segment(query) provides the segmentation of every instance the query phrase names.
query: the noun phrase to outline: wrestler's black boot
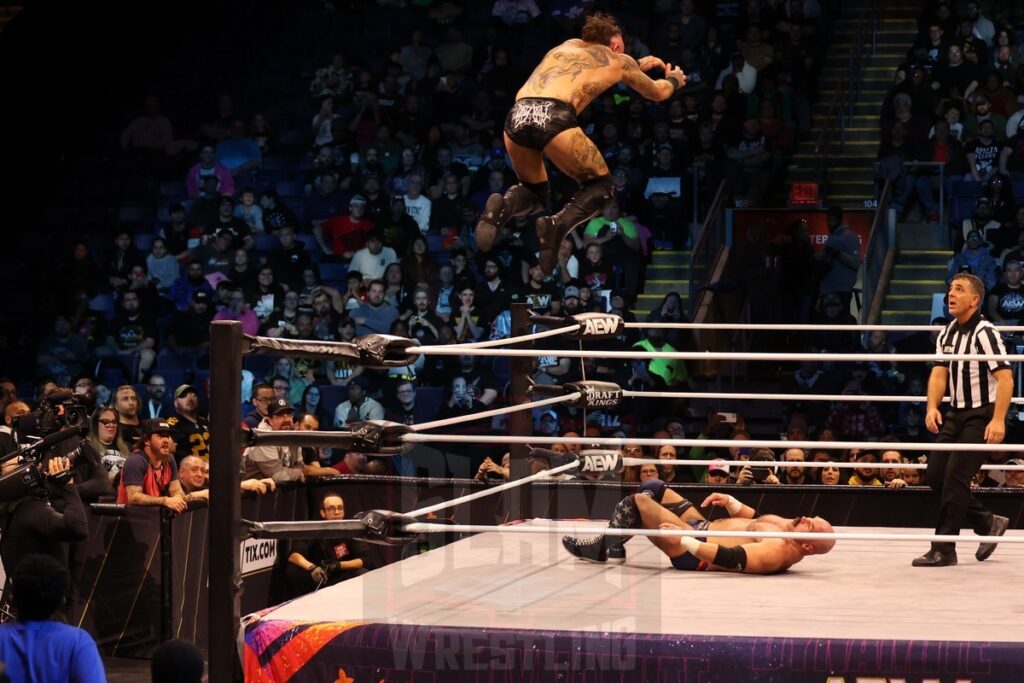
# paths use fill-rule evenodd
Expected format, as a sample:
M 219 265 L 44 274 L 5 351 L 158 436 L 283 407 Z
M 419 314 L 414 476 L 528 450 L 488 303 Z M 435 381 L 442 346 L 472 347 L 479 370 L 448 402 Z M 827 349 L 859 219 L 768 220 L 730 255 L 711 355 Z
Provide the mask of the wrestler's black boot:
M 550 275 L 558 261 L 558 253 L 562 242 L 576 226 L 588 221 L 601 213 L 613 197 L 613 183 L 610 175 L 605 174 L 582 183 L 573 196 L 560 211 L 552 216 L 543 216 L 537 219 L 536 226 L 540 247 L 539 264 L 545 276 Z
M 625 558 L 624 544 L 632 537 L 622 536 L 602 536 L 579 538 L 568 536 L 562 538 L 563 545 L 571 554 L 582 559 L 593 562 L 603 563 L 609 560 L 616 562 L 624 562 Z M 609 528 L 640 528 L 642 523 L 639 512 L 636 506 L 634 495 L 630 495 L 623 499 L 615 506 Z M 650 495 L 645 492 L 637 495 Z
M 476 227 L 476 244 L 480 250 L 486 252 L 491 250 L 502 227 L 512 218 L 537 213 L 547 209 L 550 201 L 550 184 L 546 181 L 541 183 L 520 183 L 509 188 L 504 195 L 495 192 L 489 196 Z

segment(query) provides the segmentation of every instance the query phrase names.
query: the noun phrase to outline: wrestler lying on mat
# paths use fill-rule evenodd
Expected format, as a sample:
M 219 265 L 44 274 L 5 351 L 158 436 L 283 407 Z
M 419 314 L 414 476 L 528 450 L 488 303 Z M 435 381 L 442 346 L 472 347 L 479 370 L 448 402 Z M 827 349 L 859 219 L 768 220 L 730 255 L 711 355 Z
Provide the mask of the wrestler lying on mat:
M 781 573 L 808 555 L 827 553 L 835 545 L 832 539 L 818 541 L 772 538 L 758 539 L 757 531 L 779 531 L 832 533 L 833 527 L 821 517 L 789 519 L 772 515 L 755 516 L 755 511 L 728 494 L 712 493 L 704 502 L 704 506 L 724 507 L 730 517 L 711 521 L 706 520 L 692 503 L 668 488 L 661 480 L 652 479 L 643 483 L 638 493 L 626 497 L 615 506 L 609 528 L 684 529 L 707 530 L 706 537 L 649 537 L 650 541 L 670 558 L 675 569 L 693 571 L 715 570 L 759 574 Z M 626 536 L 598 536 L 584 539 L 567 536 L 562 539 L 564 547 L 574 556 L 593 562 L 624 561 Z M 751 531 L 750 538 L 729 537 L 716 538 L 713 533 L 717 531 Z

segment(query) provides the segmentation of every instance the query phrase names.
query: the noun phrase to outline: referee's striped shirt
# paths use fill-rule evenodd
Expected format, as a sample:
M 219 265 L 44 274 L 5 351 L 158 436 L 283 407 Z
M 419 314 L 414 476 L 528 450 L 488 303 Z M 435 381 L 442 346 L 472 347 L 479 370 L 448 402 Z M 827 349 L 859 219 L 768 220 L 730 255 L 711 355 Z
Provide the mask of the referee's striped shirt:
M 1007 361 L 968 361 L 954 360 L 935 364 L 949 368 L 948 385 L 952 408 L 960 409 L 981 407 L 995 402 L 997 382 L 991 374 L 1001 369 L 1010 369 Z M 963 326 L 954 319 L 938 336 L 936 342 L 936 355 L 950 354 L 957 355 L 969 354 L 1006 355 L 1002 338 L 990 322 L 978 312 Z

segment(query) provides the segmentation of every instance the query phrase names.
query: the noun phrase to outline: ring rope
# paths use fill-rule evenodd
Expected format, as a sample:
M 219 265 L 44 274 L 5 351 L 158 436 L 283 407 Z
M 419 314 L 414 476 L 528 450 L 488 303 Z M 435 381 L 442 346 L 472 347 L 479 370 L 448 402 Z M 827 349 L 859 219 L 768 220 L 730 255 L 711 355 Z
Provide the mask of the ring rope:
M 819 449 L 842 450 L 854 448 L 874 450 L 890 442 L 766 440 L 628 438 L 610 437 L 571 437 L 463 435 L 440 435 L 411 433 L 400 436 L 404 442 L 413 443 L 444 442 L 463 443 L 544 444 L 580 444 L 586 446 L 612 446 L 619 447 L 627 445 L 658 446 L 666 445 L 679 446 L 703 446 L 715 448 L 746 447 Z M 989 451 L 1002 452 L 1019 448 L 1020 444 L 983 444 L 961 443 L 892 442 L 894 449 L 905 451 L 928 451 L 943 452 L 966 451 Z M 322 432 L 327 435 L 333 432 Z
M 504 349 L 486 348 L 472 350 L 475 355 L 499 357 L 541 357 L 594 358 L 596 352 L 601 358 L 616 359 L 722 360 L 771 361 L 833 361 L 850 362 L 883 361 L 920 362 L 980 361 L 1024 362 L 1024 355 L 996 354 L 903 354 L 894 353 L 872 354 L 838 353 L 789 353 L 690 351 L 591 351 L 548 349 Z M 464 355 L 466 349 L 445 345 L 435 346 L 409 347 L 403 353 L 440 356 Z
M 521 486 L 534 481 L 556 476 L 579 466 L 579 461 L 573 461 L 549 470 L 543 470 L 537 473 L 488 488 L 484 490 L 462 496 L 457 498 L 414 510 L 405 514 L 413 517 L 417 517 L 448 508 Z
M 850 469 L 868 468 L 877 469 L 927 469 L 927 463 L 886 463 L 880 462 L 866 463 L 800 461 L 762 461 L 710 459 L 698 459 L 690 460 L 623 457 L 622 462 L 624 466 L 637 466 L 645 464 L 691 466 L 723 465 L 735 468 L 741 468 L 741 466 L 781 468 L 791 467 L 806 468 L 827 468 Z M 992 465 L 987 464 L 981 466 L 981 470 L 1018 471 L 1024 470 L 1024 465 Z
M 522 343 L 558 336 L 575 332 L 581 327 L 578 323 L 563 327 L 546 330 L 530 334 L 485 341 L 446 345 L 449 348 L 456 348 L 471 351 L 487 348 L 502 347 L 509 344 Z
M 427 523 L 412 523 L 403 525 L 402 530 L 409 533 L 490 533 L 535 534 L 598 535 L 615 536 L 680 537 L 759 538 L 774 538 L 794 540 L 874 541 L 889 541 L 987 543 L 1024 543 L 1024 535 L 999 536 L 997 541 L 993 541 L 993 537 L 974 535 L 926 535 L 872 532 L 827 532 L 749 531 L 725 530 L 613 528 L 575 523 L 554 522 L 541 526 L 519 524 L 498 526 L 488 525 L 450 525 Z
M 900 402 L 923 403 L 927 402 L 927 397 L 921 396 L 862 395 L 856 394 L 786 394 L 729 392 L 681 392 L 641 391 L 623 390 L 622 397 L 649 398 L 695 399 L 769 400 L 798 401 L 802 400 L 813 401 L 889 402 Z M 1024 398 L 1012 398 L 1013 403 L 1024 404 Z M 941 401 L 948 403 L 951 399 L 945 395 Z
M 878 324 L 867 325 L 853 324 L 839 324 L 835 325 L 819 324 L 751 324 L 729 323 L 685 323 L 641 322 L 624 322 L 624 327 L 628 329 L 659 329 L 730 330 L 777 331 L 854 331 L 858 332 L 871 331 L 936 331 L 945 329 L 946 325 Z M 993 325 L 1000 331 L 1024 331 L 1024 326 L 1016 325 Z
M 559 403 L 575 401 L 581 397 L 580 391 L 568 394 L 526 403 L 518 404 L 490 410 L 447 418 L 419 424 L 410 425 L 410 429 L 417 432 L 424 430 L 476 421 L 485 418 L 537 408 Z

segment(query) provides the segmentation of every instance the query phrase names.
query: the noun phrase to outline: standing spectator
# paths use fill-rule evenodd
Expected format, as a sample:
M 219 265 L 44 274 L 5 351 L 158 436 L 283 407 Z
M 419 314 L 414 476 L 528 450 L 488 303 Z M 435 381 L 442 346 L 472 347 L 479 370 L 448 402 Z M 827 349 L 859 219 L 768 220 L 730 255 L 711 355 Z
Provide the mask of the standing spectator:
M 212 145 L 205 145 L 200 149 L 199 161 L 189 169 L 185 179 L 187 195 L 191 198 L 198 197 L 206 179 L 211 177 L 216 180 L 214 187 L 216 192 L 228 196 L 234 195 L 235 189 L 235 182 L 231 172 L 227 167 L 216 161 L 216 148 Z
M 348 396 L 347 400 L 338 405 L 334 414 L 334 426 L 341 429 L 346 429 L 353 422 L 369 420 L 379 420 L 384 419 L 384 410 L 382 405 L 374 399 L 367 396 L 369 385 L 368 379 L 362 375 L 358 375 L 348 382 L 347 387 Z
M 185 457 L 193 456 L 205 462 L 209 462 L 209 444 L 210 436 L 208 419 L 199 414 L 198 390 L 193 385 L 183 384 L 174 390 L 174 404 L 175 414 L 165 420 L 171 428 L 175 447 L 174 456 L 179 466 Z
M 135 442 L 142 434 L 142 424 L 139 417 L 140 400 L 136 389 L 131 385 L 122 385 L 116 389 L 114 396 L 114 407 L 118 410 L 119 420 L 119 431 L 129 446 L 133 446 Z
M 42 683 L 50 681 L 67 681 L 71 683 L 87 683 L 106 680 L 104 667 L 95 643 L 87 632 L 64 622 L 63 616 L 57 616 L 63 610 L 70 579 L 67 569 L 54 558 L 39 554 L 27 554 L 17 563 L 12 573 L 12 601 L 17 620 L 0 626 L 0 658 L 5 666 L 5 680 L 29 683 Z
M 824 276 L 820 289 L 821 296 L 833 293 L 840 295 L 843 311 L 849 311 L 853 290 L 861 263 L 859 237 L 843 220 L 842 207 L 834 205 L 829 207 L 827 221 L 830 234 L 825 243 L 823 253 L 819 256 L 828 269 Z
M 174 446 L 169 423 L 162 420 L 148 420 L 143 423 L 141 442 L 141 448 L 133 452 L 125 462 L 118 490 L 117 502 L 121 504 L 166 507 L 177 513 L 186 511 L 189 498 L 182 491 L 173 454 Z
M 244 473 L 243 478 L 252 479 L 270 478 L 279 483 L 290 481 L 304 481 L 303 462 L 298 448 L 294 446 L 254 446 L 247 449 L 244 454 Z M 267 416 L 254 429 L 258 431 L 289 431 L 293 429 L 294 408 L 285 398 L 275 398 L 270 404 Z

